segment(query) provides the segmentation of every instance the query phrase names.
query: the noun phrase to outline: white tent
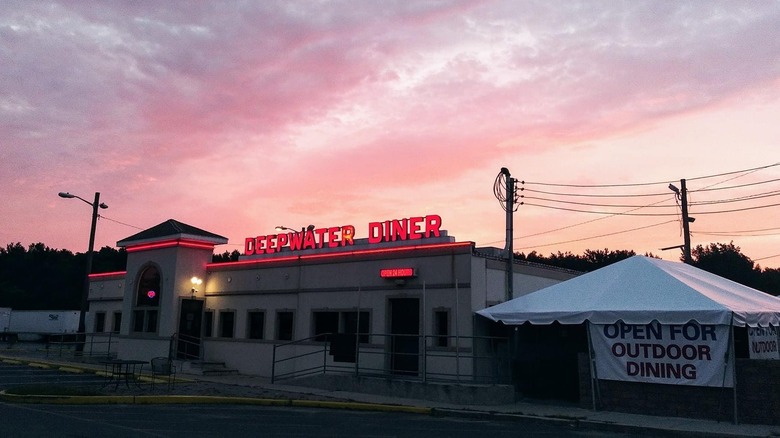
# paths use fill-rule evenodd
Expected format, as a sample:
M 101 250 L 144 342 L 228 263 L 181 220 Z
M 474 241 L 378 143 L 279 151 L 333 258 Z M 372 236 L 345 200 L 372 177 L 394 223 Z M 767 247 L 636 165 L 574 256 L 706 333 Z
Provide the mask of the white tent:
M 549 324 L 555 321 L 564 324 L 579 324 L 588 321 L 594 324 L 612 324 L 621 320 L 627 324 L 646 324 L 656 320 L 663 324 L 684 324 L 691 320 L 704 324 L 716 324 L 757 327 L 780 326 L 780 299 L 688 265 L 640 256 L 635 256 L 620 262 L 477 312 L 481 315 L 508 325 L 518 325 L 527 322 L 534 324 Z

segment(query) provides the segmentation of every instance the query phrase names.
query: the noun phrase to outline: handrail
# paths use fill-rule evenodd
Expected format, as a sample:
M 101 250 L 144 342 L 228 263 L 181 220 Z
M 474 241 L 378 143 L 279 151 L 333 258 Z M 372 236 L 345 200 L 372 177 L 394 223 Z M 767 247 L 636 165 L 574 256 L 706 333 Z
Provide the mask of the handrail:
M 48 357 L 52 352 L 56 350 L 57 355 L 61 357 L 70 354 L 74 356 L 89 357 L 111 357 L 114 341 L 113 336 L 117 334 L 113 332 L 76 332 L 64 333 L 51 333 L 43 335 L 44 339 L 46 356 Z M 33 335 L 40 333 L 24 332 L 19 332 L 15 335 Z
M 328 353 L 332 352 L 332 332 L 274 345 L 272 358 L 271 381 L 307 376 L 313 374 L 340 373 L 351 373 L 357 376 L 364 375 L 388 377 L 407 380 L 482 383 L 500 383 L 510 381 L 510 360 L 508 349 L 502 353 L 499 348 L 500 343 L 508 344 L 508 338 L 485 336 L 465 336 L 358 333 L 352 336 L 365 337 L 370 341 L 384 339 L 377 344 L 357 343 L 352 361 L 340 362 L 328 359 Z M 391 343 L 404 338 L 418 340 L 417 347 L 407 351 L 394 350 Z M 305 347 L 306 351 L 281 356 L 292 347 Z M 447 337 L 447 346 L 437 347 L 433 342 Z M 322 355 L 322 363 L 311 363 L 311 356 Z M 438 366 L 432 367 L 427 363 L 432 360 L 439 361 Z M 400 360 L 410 367 L 398 365 Z
M 168 355 L 170 359 L 202 360 L 204 356 L 204 344 L 200 337 L 185 334 L 176 332 L 170 337 L 169 346 L 169 351 Z M 192 351 L 198 352 L 197 354 L 189 353 Z

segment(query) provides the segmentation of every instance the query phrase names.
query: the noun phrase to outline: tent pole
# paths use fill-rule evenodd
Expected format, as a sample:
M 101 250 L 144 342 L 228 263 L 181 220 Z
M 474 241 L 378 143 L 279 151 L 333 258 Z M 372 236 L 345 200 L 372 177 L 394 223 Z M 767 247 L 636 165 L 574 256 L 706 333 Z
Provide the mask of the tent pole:
M 738 424 L 737 386 L 736 367 L 736 360 L 734 332 L 734 314 L 733 311 L 731 316 L 730 333 L 730 342 L 729 349 L 730 351 L 729 360 L 731 364 L 733 385 L 733 403 L 734 407 L 733 414 L 734 424 Z
M 588 346 L 589 364 L 589 368 L 591 380 L 591 388 L 592 408 L 595 412 L 597 409 L 597 372 L 595 368 L 595 363 L 593 351 L 591 334 L 590 329 L 590 321 L 586 319 L 586 326 Z

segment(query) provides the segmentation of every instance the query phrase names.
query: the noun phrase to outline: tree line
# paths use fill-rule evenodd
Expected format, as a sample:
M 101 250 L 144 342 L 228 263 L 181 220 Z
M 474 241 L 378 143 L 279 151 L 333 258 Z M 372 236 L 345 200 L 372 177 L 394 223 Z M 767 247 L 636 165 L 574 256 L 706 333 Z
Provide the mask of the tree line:
M 49 247 L 40 242 L 25 247 L 19 243 L 12 243 L 0 249 L 0 307 L 8 307 L 20 310 L 57 310 L 78 309 L 86 270 L 86 255 Z M 775 295 L 780 294 L 780 269 L 763 269 L 746 256 L 733 244 L 713 243 L 707 246 L 698 246 L 692 250 L 693 265 L 715 274 L 756 289 Z M 568 252 L 558 252 L 545 256 L 536 252 L 515 254 L 517 259 L 584 272 L 592 271 L 635 255 L 634 250 L 588 250 L 579 255 Z M 122 271 L 126 269 L 127 254 L 124 248 L 117 249 L 106 246 L 94 253 L 92 273 Z M 239 260 L 240 251 L 225 252 L 212 255 L 213 262 L 230 262 Z M 644 255 L 655 257 L 652 253 Z
M 731 243 L 711 243 L 705 246 L 699 245 L 691 249 L 692 265 L 709 272 L 747 286 L 776 296 L 780 294 L 780 269 L 770 268 L 762 268 L 741 252 L 740 247 Z M 621 250 L 613 251 L 605 250 L 587 250 L 581 255 L 565 252 L 551 253 L 548 257 L 533 251 L 527 254 L 521 253 L 515 254 L 518 259 L 584 272 L 589 272 L 609 265 L 616 262 L 637 255 L 633 250 Z M 644 256 L 659 258 L 650 253 Z M 681 254 L 680 261 L 684 259 Z

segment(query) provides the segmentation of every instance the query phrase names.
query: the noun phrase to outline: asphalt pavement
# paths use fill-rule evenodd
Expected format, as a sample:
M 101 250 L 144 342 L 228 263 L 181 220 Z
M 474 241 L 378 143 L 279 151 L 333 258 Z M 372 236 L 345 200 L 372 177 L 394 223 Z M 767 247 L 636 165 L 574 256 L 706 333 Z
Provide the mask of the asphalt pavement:
M 82 404 L 108 403 L 113 404 L 231 404 L 330 408 L 386 412 L 402 412 L 426 415 L 518 421 L 534 421 L 564 424 L 574 429 L 608 431 L 650 436 L 757 437 L 780 437 L 780 426 L 770 425 L 738 424 L 709 420 L 654 416 L 591 410 L 561 403 L 545 403 L 534 401 L 521 401 L 499 406 L 461 405 L 353 392 L 333 391 L 297 386 L 293 382 L 271 383 L 267 378 L 245 375 L 206 376 L 190 374 L 177 374 L 175 384 L 170 388 L 161 380 L 152 388 L 149 374 L 144 372 L 140 385 L 106 385 L 105 369 L 102 365 L 74 361 L 69 357 L 48 356 L 25 349 L 8 349 L 0 351 L 0 389 L 4 390 L 21 383 L 40 382 L 53 386 L 74 385 L 73 380 L 79 385 L 95 389 L 98 395 L 41 395 L 31 396 L 0 393 L 0 400 L 13 403 Z M 47 372 L 50 380 L 43 379 Z

